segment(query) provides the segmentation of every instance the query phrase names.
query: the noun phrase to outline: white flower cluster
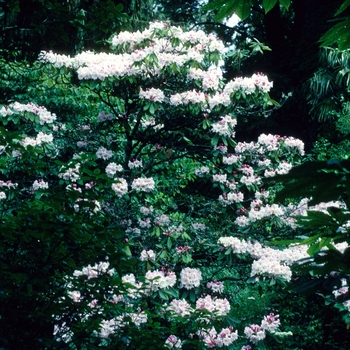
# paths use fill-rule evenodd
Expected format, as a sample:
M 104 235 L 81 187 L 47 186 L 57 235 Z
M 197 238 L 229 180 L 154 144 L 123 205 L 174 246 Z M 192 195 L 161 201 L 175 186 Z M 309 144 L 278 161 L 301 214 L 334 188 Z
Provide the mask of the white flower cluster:
M 66 171 L 62 172 L 57 175 L 61 178 L 67 181 L 69 181 L 76 182 L 80 177 L 79 171 L 80 167 L 80 164 L 78 163 L 74 165 L 76 166 L 67 169 L 61 168 L 61 171 L 64 170 Z
M 138 221 L 138 225 L 139 223 L 140 228 L 150 228 L 152 226 L 151 221 L 149 218 L 147 218 L 144 220 L 143 220 L 139 218 Z
M 208 329 L 203 329 L 197 332 L 200 338 L 204 343 L 207 348 L 216 348 L 216 347 L 220 348 L 224 346 L 228 347 L 229 346 L 235 341 L 238 339 L 238 331 L 233 331 L 232 327 L 225 328 L 223 329 L 218 333 L 214 327 L 210 328 L 212 329 L 206 330 Z
M 144 250 L 141 252 L 140 259 L 142 261 L 155 261 L 156 256 L 153 250 L 147 250 L 149 251 Z
M 184 105 L 186 106 L 190 104 L 205 104 L 206 102 L 206 97 L 204 93 L 200 91 L 192 90 L 188 91 L 186 91 L 182 93 L 178 93 L 170 96 L 170 100 L 169 101 L 170 105 L 175 106 Z
M 272 313 L 268 314 L 270 315 L 264 316 L 264 317 L 261 323 L 261 327 L 266 330 L 272 333 L 276 331 L 276 329 L 280 326 L 280 322 L 279 315 L 276 315 Z
M 216 133 L 222 136 L 233 137 L 231 138 L 235 137 L 234 127 L 237 125 L 237 120 L 228 115 L 224 115 L 226 116 L 222 116 L 219 122 L 213 124 L 212 127 L 212 132 Z
M 187 267 L 187 268 L 182 269 L 181 274 L 180 272 L 181 282 L 181 288 L 190 289 L 192 289 L 199 286 L 202 279 L 201 271 L 200 270 Z
M 132 286 L 128 286 L 126 290 L 127 292 L 127 296 L 130 298 L 134 299 L 139 297 L 142 295 L 143 289 L 142 290 L 143 284 L 140 282 L 136 282 L 136 280 L 135 275 L 131 273 L 131 274 L 124 275 L 122 278 L 122 283 L 125 284 L 131 285 Z
M 42 179 L 38 180 L 35 180 L 32 186 L 34 191 L 41 189 L 48 189 L 48 183 L 43 181 Z
M 67 292 L 69 299 L 70 297 L 73 301 L 74 302 L 78 303 L 79 302 L 83 299 L 81 299 L 81 295 L 80 291 L 69 291 Z
M 258 139 L 258 142 L 239 142 L 235 148 L 235 152 L 242 157 L 248 157 L 247 159 L 256 158 L 255 163 L 260 167 L 264 169 L 258 169 L 264 172 L 264 177 L 271 177 L 277 174 L 287 174 L 292 167 L 292 165 L 282 158 L 286 155 L 292 152 L 300 156 L 304 155 L 304 145 L 301 141 L 297 139 L 268 134 L 261 134 Z M 276 161 L 276 163 L 272 165 L 272 160 L 265 157 L 267 156 L 265 155 L 272 151 L 273 157 Z
M 165 310 L 175 314 L 181 317 L 189 316 L 194 310 L 193 309 L 189 303 L 184 299 L 178 300 L 180 299 L 173 299 L 170 303 L 166 308 Z
M 87 276 L 88 279 L 95 278 L 103 274 L 107 274 L 111 276 L 113 276 L 115 272 L 114 268 L 110 269 L 109 268 L 109 262 L 101 262 L 97 264 L 97 263 L 93 266 L 89 265 L 81 270 L 75 270 L 73 274 L 73 276 L 77 277 L 82 276 Z
M 107 165 L 105 169 L 106 173 L 109 178 L 113 178 L 116 173 L 119 172 L 123 171 L 123 167 L 120 165 L 113 162 Z
M 288 161 L 282 161 L 278 166 L 276 170 L 276 173 L 280 175 L 286 174 L 291 170 L 293 166 L 292 164 L 287 162 Z
M 204 231 L 206 229 L 206 225 L 204 223 L 200 222 L 196 222 L 192 223 L 192 228 L 195 230 L 200 231 Z
M 153 179 L 154 178 L 137 178 L 135 179 L 134 179 L 131 186 L 133 190 L 145 192 L 150 192 L 154 190 L 155 188 L 155 183 Z
M 265 339 L 266 335 L 265 330 L 260 326 L 253 324 L 248 327 L 245 327 L 244 332 L 247 338 L 254 344 L 264 339 Z
M 15 113 L 28 112 L 38 115 L 39 119 L 41 125 L 46 124 L 50 124 L 56 121 L 57 117 L 54 113 L 50 113 L 45 107 L 34 105 L 36 104 L 30 103 L 26 104 L 22 104 L 18 102 L 11 103 L 13 104 L 8 105 L 8 109 L 3 106 L 0 110 L 0 115 L 3 116 L 11 115 Z
M 152 291 L 156 291 L 160 289 L 165 289 L 169 287 L 173 287 L 176 283 L 176 276 L 174 272 L 167 271 L 167 272 L 162 271 L 158 270 L 153 270 L 155 271 L 147 271 L 146 276 L 145 274 L 146 280 L 146 287 L 147 289 Z
M 278 261 L 267 257 L 262 257 L 258 260 L 254 260 L 252 264 L 251 276 L 267 276 L 273 278 L 279 278 L 284 279 L 287 281 L 291 281 L 292 273 L 289 267 L 284 264 L 282 264 Z
M 217 105 L 229 106 L 231 102 L 230 96 L 240 89 L 247 94 L 257 91 L 263 93 L 268 92 L 273 85 L 263 74 L 255 74 L 249 78 L 236 78 L 224 86 L 222 78 L 223 73 L 219 66 L 223 62 L 224 44 L 212 34 L 207 35 L 202 30 L 183 32 L 182 28 L 171 26 L 167 23 L 160 24 L 164 30 L 159 31 L 158 26 L 151 23 L 149 29 L 137 33 L 122 32 L 113 38 L 112 42 L 119 54 L 108 53 L 96 53 L 89 51 L 83 52 L 73 57 L 53 54 L 52 52 L 42 52 L 39 57 L 41 61 L 50 63 L 58 67 L 65 66 L 77 69 L 78 79 L 98 79 L 103 80 L 112 76 L 123 77 L 136 75 L 149 76 L 161 76 L 171 66 L 183 67 L 186 63 L 194 61 L 201 63 L 210 52 L 217 53 L 218 63 L 211 66 L 206 70 L 191 67 L 186 79 L 193 79 L 202 81 L 201 88 L 205 91 L 215 90 L 211 93 L 206 94 L 202 91 L 190 90 L 168 96 L 165 96 L 163 91 L 157 88 L 141 89 L 139 96 L 150 101 L 169 103 L 174 106 L 193 104 L 200 104 L 203 111 L 211 110 Z
M 103 111 L 98 114 L 98 122 L 103 122 L 108 120 L 112 120 L 114 118 L 113 114 L 109 113 L 110 114 L 107 114 Z
M 284 219 L 284 217 L 287 213 L 287 209 L 285 207 L 275 204 L 271 204 L 273 205 L 266 205 L 264 206 L 262 205 L 258 207 L 251 207 L 249 211 L 247 216 L 242 215 L 237 217 L 234 222 L 237 226 L 244 227 L 245 227 L 257 221 L 267 218 L 271 218 L 272 216 L 277 217 Z
M 243 201 L 244 199 L 244 194 L 235 190 L 234 192 L 224 193 L 224 194 L 219 196 L 219 200 L 223 206 L 231 205 L 231 204 L 235 203 L 239 203 Z
M 213 298 L 209 295 L 208 295 L 203 298 L 199 298 L 196 302 L 196 309 L 199 310 L 206 310 L 212 313 L 213 313 L 214 318 L 216 316 L 223 316 L 227 315 L 230 311 L 230 305 L 227 299 Z
M 336 299 L 341 296 L 348 294 L 349 288 L 348 284 L 347 283 L 346 279 L 342 279 L 342 287 L 338 289 L 333 291 L 333 295 L 334 295 Z M 347 308 L 349 313 L 350 313 L 350 299 L 349 299 L 345 301 L 341 304 Z
M 168 226 L 170 223 L 170 219 L 167 215 L 163 214 L 162 215 L 156 216 L 155 220 L 155 224 L 158 226 L 163 226 L 161 227 Z
M 226 183 L 227 179 L 227 174 L 215 174 L 212 176 L 213 182 Z
M 39 146 L 44 143 L 49 143 L 53 142 L 53 138 L 52 134 L 46 134 L 42 132 L 39 132 L 36 138 L 25 137 L 25 138 L 20 141 L 20 143 L 23 147 L 32 146 L 34 147 Z
M 112 189 L 118 197 L 122 197 L 124 195 L 128 192 L 128 185 L 126 180 L 122 178 L 117 178 L 116 181 L 118 181 L 117 183 L 113 183 L 111 187 Z
M 251 186 L 255 184 L 260 184 L 261 182 L 261 178 L 257 176 L 249 175 L 243 175 L 240 179 L 240 183 L 242 183 L 246 185 L 247 186 Z
M 205 166 L 201 166 L 201 167 L 195 170 L 195 175 L 200 176 L 202 176 L 208 173 L 209 173 L 209 168 Z
M 113 152 L 110 150 L 105 149 L 107 148 L 101 147 L 96 151 L 96 157 L 99 159 L 107 160 L 113 157 Z
M 284 144 L 290 148 L 294 148 L 298 149 L 301 155 L 303 155 L 305 154 L 304 147 L 304 143 L 299 139 L 297 139 L 293 137 L 288 137 L 284 139 Z
M 18 184 L 16 183 L 12 183 L 11 180 L 5 181 L 7 182 L 0 180 L 0 187 L 4 187 L 9 189 L 12 188 L 17 188 Z
M 148 207 L 142 206 L 140 208 L 140 213 L 147 216 L 148 215 L 150 215 L 153 211 L 153 206 Z
M 142 160 L 134 159 L 136 160 L 130 161 L 128 163 L 129 170 L 130 169 L 142 168 L 143 164 L 142 165 Z
M 214 280 L 212 281 L 207 283 L 207 288 L 211 289 L 213 293 L 223 293 L 224 288 L 224 284 L 220 281 Z
M 99 332 L 95 331 L 95 335 L 100 338 L 107 339 L 109 336 L 114 334 L 121 328 L 128 325 L 130 319 L 137 327 L 144 323 L 147 323 L 148 317 L 146 313 L 142 311 L 135 313 L 125 313 L 113 319 L 107 320 L 102 321 L 99 328 Z
M 218 67 L 212 67 L 207 71 L 203 71 L 203 70 L 191 67 L 188 76 L 189 79 L 194 80 L 202 80 L 202 86 L 203 90 L 218 89 L 219 87 L 219 83 L 222 78 L 222 70 Z
M 5 200 L 7 197 L 5 192 L 1 191 L 0 194 L 0 200 Z
M 239 160 L 240 162 L 241 156 L 239 155 L 228 154 L 227 156 L 224 156 L 222 160 L 223 164 L 230 165 L 237 163 Z
M 248 95 L 254 93 L 258 89 L 266 93 L 270 91 L 273 86 L 273 83 L 269 81 L 265 75 L 258 73 L 260 74 L 254 74 L 250 77 L 238 77 L 231 81 L 227 84 L 224 91 L 229 94 L 237 91 L 241 90 Z
M 242 254 L 249 253 L 254 259 L 252 266 L 251 276 L 265 276 L 285 279 L 285 280 L 290 281 L 292 274 L 288 265 L 295 263 L 299 260 L 309 256 L 307 252 L 308 246 L 290 246 L 289 248 L 282 250 L 278 250 L 268 247 L 264 247 L 258 242 L 253 243 L 233 237 L 220 237 L 217 243 L 227 249 L 231 249 L 234 254 Z
M 98 213 L 101 209 L 101 204 L 96 200 L 92 200 L 85 198 L 78 198 L 76 202 L 76 204 L 74 204 L 74 210 L 77 212 L 81 211 L 80 210 L 80 206 L 83 206 L 83 210 L 86 212 L 89 212 L 90 214 L 94 214 Z M 87 205 L 85 204 L 90 203 Z
M 212 35 L 207 35 L 202 31 L 183 32 L 181 28 L 168 26 L 167 24 L 161 24 L 163 28 L 168 30 L 168 35 L 162 35 L 159 32 L 151 23 L 149 28 L 142 32 L 131 33 L 127 32 L 121 32 L 111 40 L 113 45 L 125 52 L 121 54 L 112 54 L 100 53 L 96 54 L 90 51 L 83 52 L 72 58 L 68 56 L 54 54 L 50 52 L 43 51 L 39 56 L 40 61 L 52 63 L 55 67 L 61 67 L 63 66 L 77 68 L 78 76 L 79 79 L 103 79 L 113 76 L 119 76 L 139 74 L 147 74 L 148 70 L 152 68 L 153 74 L 160 74 L 162 69 L 174 63 L 181 66 L 186 62 L 192 60 L 199 62 L 203 60 L 205 52 L 211 52 L 215 51 L 221 54 L 225 45 Z M 152 63 L 149 67 L 146 63 L 136 66 L 133 64 L 142 60 L 151 54 L 156 55 L 158 60 L 156 68 Z M 173 45 L 169 35 L 177 37 L 183 44 L 179 45 L 175 44 Z M 133 48 L 135 43 L 139 44 L 137 49 Z M 130 53 L 126 53 L 127 49 L 130 49 Z
M 154 102 L 163 102 L 165 98 L 164 92 L 162 90 L 154 88 L 149 88 L 145 90 L 144 91 L 141 87 L 139 94 L 139 97 Z
M 160 28 L 162 30 L 167 30 L 167 36 L 177 38 L 181 40 L 183 44 L 191 43 L 192 44 L 200 43 L 203 47 L 205 49 L 211 52 L 216 51 L 220 52 L 224 50 L 224 46 L 222 42 L 216 38 L 212 33 L 208 35 L 201 30 L 197 31 L 193 30 L 185 32 L 180 27 L 170 26 L 169 22 L 151 22 L 149 25 L 149 29 L 147 29 L 142 32 L 139 31 L 132 33 L 124 31 L 120 33 L 112 38 L 112 46 L 126 45 L 133 49 L 134 45 L 154 38 Z M 171 45 L 168 40 L 164 40 L 162 43 L 163 50 L 171 50 L 175 49 Z
M 169 349 L 181 349 L 182 347 L 182 343 L 181 339 L 180 339 L 174 335 L 170 335 L 165 342 L 165 347 Z
M 156 124 L 156 119 L 152 117 L 148 119 L 144 118 L 141 119 L 141 126 L 144 128 L 153 127 L 154 130 L 159 130 L 163 128 L 164 128 L 164 124 Z
M 245 327 L 244 332 L 246 336 L 251 342 L 255 344 L 260 341 L 266 338 L 266 331 L 270 332 L 271 333 L 275 333 L 277 329 L 280 325 L 279 315 L 275 315 L 272 313 L 268 314 L 270 315 L 264 317 L 262 321 L 260 326 L 255 324 Z

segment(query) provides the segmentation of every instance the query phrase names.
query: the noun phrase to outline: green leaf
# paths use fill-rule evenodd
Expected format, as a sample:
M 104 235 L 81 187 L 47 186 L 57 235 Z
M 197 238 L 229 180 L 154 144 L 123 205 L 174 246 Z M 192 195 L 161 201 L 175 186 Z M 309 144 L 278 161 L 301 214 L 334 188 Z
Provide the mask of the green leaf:
M 251 0 L 233 0 L 229 2 L 227 2 L 221 7 L 218 12 L 215 18 L 218 21 L 222 21 L 222 20 L 231 16 L 235 13 L 236 13 L 238 17 L 242 20 L 248 18 L 250 14 Z
M 238 1 L 236 10 L 235 11 L 237 15 L 238 16 L 239 16 L 241 20 L 244 20 L 249 17 L 250 14 L 251 0 L 242 0 Z
M 291 0 L 279 0 L 280 4 L 288 10 L 291 4 Z
M 262 4 L 266 14 L 268 12 L 277 4 L 277 0 L 263 0 L 263 3 Z
M 214 10 L 219 8 L 228 1 L 226 0 L 213 0 L 215 1 L 211 1 L 207 4 L 202 7 L 201 6 L 201 10 L 205 11 L 209 11 Z
M 167 240 L 167 246 L 169 250 L 171 249 L 172 245 L 172 241 L 170 235 Z
M 194 290 L 191 290 L 189 294 L 190 294 L 190 298 L 191 302 L 195 302 L 196 300 L 196 295 Z
M 333 45 L 334 43 L 338 43 L 339 49 L 342 50 L 347 49 L 350 45 L 349 41 L 350 36 L 349 32 L 350 24 L 350 19 L 346 18 L 345 20 L 342 20 L 338 23 L 329 29 L 319 40 L 321 44 L 322 42 L 321 47 L 327 47 Z
M 335 14 L 334 16 L 337 16 L 347 9 L 350 5 L 350 0 L 345 0 L 343 4 L 341 5 L 339 9 Z
M 161 298 L 165 300 L 169 300 L 169 297 L 164 291 L 160 290 L 159 289 L 158 293 Z
M 211 145 L 214 146 L 216 146 L 218 144 L 220 137 L 218 134 L 215 134 L 211 141 Z
M 149 110 L 151 114 L 154 114 L 156 110 L 156 107 L 152 102 L 149 106 Z

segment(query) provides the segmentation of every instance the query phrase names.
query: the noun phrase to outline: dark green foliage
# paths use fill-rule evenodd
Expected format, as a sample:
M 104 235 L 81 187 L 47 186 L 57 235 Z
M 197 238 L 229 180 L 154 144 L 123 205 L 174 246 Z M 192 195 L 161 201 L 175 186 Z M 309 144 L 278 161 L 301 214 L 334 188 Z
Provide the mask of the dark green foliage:
M 54 0 L 50 1 L 36 0 L 15 0 L 5 4 L 1 3 L 0 16 L 3 20 L 0 24 L 1 39 L 0 40 L 2 49 L 15 51 L 23 57 L 34 61 L 41 50 L 54 50 L 71 54 L 83 49 L 96 49 L 106 47 L 106 38 L 127 23 L 127 17 L 123 11 L 123 5 L 116 1 L 108 0 L 76 0 L 72 1 Z
M 342 161 L 334 160 L 322 162 L 306 162 L 299 166 L 294 168 L 286 175 L 277 176 L 272 179 L 275 181 L 281 181 L 286 187 L 278 193 L 276 197 L 277 201 L 281 201 L 285 198 L 296 198 L 304 196 L 312 197 L 309 203 L 312 205 L 333 200 L 338 200 L 343 199 L 349 206 L 350 202 L 349 198 L 350 190 L 350 179 L 349 175 L 350 167 L 350 160 L 344 160 Z M 266 182 L 271 182 L 269 178 Z

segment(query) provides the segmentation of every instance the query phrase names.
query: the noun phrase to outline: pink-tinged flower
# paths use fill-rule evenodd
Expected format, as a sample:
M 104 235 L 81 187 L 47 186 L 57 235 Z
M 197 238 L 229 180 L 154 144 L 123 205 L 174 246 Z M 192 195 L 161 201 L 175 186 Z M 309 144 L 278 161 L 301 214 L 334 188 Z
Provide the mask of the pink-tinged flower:
M 169 348 L 170 349 L 174 348 L 175 349 L 180 349 L 182 346 L 182 342 L 179 338 L 174 335 L 170 335 L 167 339 L 165 343 L 165 347 Z

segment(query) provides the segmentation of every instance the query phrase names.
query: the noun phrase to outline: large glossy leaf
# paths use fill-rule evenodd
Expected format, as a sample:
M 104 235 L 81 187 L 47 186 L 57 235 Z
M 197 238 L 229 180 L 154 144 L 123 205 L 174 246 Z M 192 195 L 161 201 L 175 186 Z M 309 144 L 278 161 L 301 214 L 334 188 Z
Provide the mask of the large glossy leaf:
M 344 50 L 349 48 L 350 46 L 350 37 L 349 30 L 350 22 L 350 18 L 345 18 L 340 21 L 340 22 L 336 24 L 330 29 L 320 38 L 319 42 L 320 42 L 322 47 L 332 46 L 333 44 L 338 43 L 338 47 L 340 50 Z
M 322 202 L 337 200 L 348 192 L 350 187 L 349 180 L 345 173 L 350 169 L 350 160 L 342 161 L 332 160 L 334 161 L 322 162 L 306 162 L 299 166 L 292 169 L 288 174 L 276 176 L 265 180 L 266 183 L 273 181 L 282 182 L 285 186 L 276 196 L 277 201 L 283 201 L 287 198 L 296 198 L 304 196 L 313 198 L 308 202 L 312 205 Z
M 263 0 L 263 7 L 265 11 L 265 13 L 269 12 L 277 3 L 277 0 Z
M 347 9 L 350 5 L 350 0 L 345 0 L 344 2 L 336 13 L 335 16 L 337 16 Z
M 291 0 L 279 0 L 280 4 L 287 9 L 289 9 L 289 8 L 291 4 Z
M 214 10 L 219 8 L 227 2 L 227 0 L 213 0 L 215 1 L 210 1 L 208 4 L 204 5 L 201 9 L 205 11 L 209 11 Z

